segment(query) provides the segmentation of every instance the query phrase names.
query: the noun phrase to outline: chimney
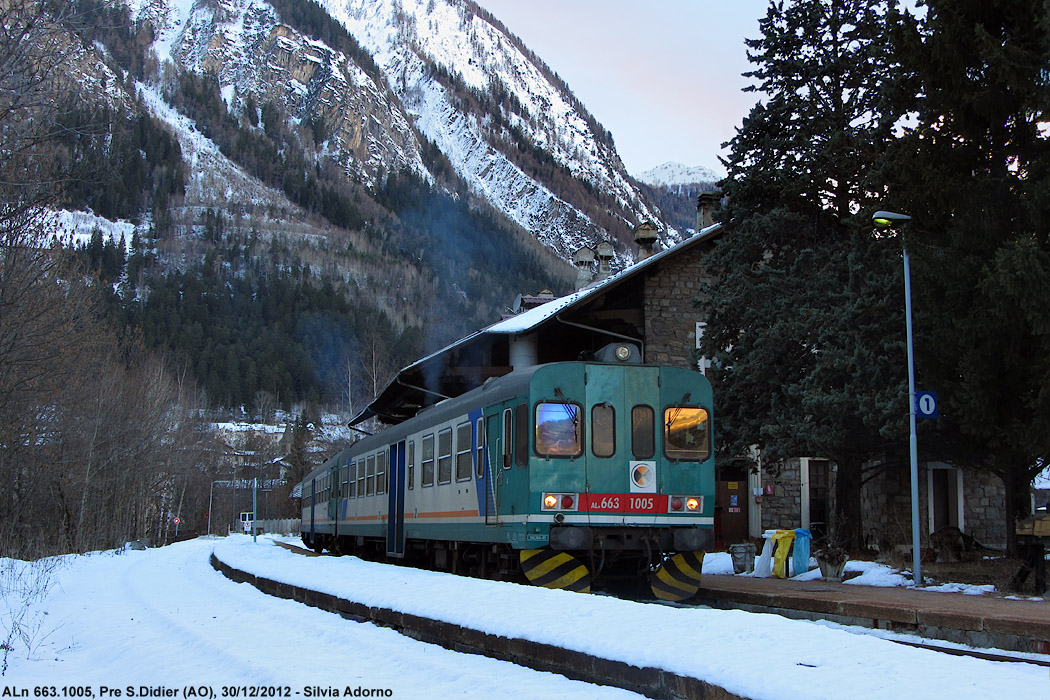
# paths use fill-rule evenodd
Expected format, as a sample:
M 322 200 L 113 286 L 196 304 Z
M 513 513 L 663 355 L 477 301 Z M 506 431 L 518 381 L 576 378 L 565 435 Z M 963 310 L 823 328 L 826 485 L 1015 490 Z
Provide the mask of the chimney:
M 635 237 L 635 242 L 639 247 L 638 262 L 642 261 L 653 255 L 658 236 L 658 228 L 650 221 L 644 221 L 634 228 Z
M 611 262 L 614 256 L 615 251 L 611 243 L 607 241 L 602 241 L 596 248 L 596 254 L 599 262 L 599 266 L 596 281 L 600 281 L 605 279 L 611 275 Z
M 697 229 L 701 230 L 714 224 L 712 214 L 714 207 L 720 202 L 720 193 L 713 191 L 706 191 L 699 194 L 697 208 Z
M 590 284 L 593 278 L 592 269 L 595 258 L 595 254 L 594 250 L 587 246 L 583 246 L 573 255 L 573 262 L 578 270 L 578 276 L 576 282 L 576 289 L 578 290 L 583 288 Z

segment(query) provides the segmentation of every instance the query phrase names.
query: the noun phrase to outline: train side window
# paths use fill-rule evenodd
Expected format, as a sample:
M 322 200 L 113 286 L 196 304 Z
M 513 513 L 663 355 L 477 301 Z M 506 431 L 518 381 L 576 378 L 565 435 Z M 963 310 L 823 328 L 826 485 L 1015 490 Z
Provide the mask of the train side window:
M 540 402 L 536 407 L 535 447 L 537 454 L 542 456 L 569 457 L 579 456 L 582 452 L 582 433 L 580 423 L 581 408 L 578 404 L 566 402 Z
M 519 467 L 528 467 L 528 448 L 529 424 L 528 405 L 524 403 L 515 406 L 515 464 Z
M 456 426 L 456 481 L 465 481 L 471 478 L 472 466 L 472 426 L 469 421 Z
M 592 451 L 595 457 L 604 458 L 612 457 L 615 453 L 616 447 L 615 422 L 615 409 L 612 404 L 607 403 L 597 404 L 592 407 L 591 428 Z
M 710 424 L 708 411 L 704 408 L 694 407 L 671 406 L 664 410 L 664 447 L 667 458 L 684 461 L 704 461 L 710 456 Z
M 475 460 L 476 470 L 476 474 L 478 478 L 482 478 L 484 473 L 484 448 L 485 442 L 484 419 L 478 418 L 476 422 L 476 432 L 477 440 Z
M 369 455 L 366 460 L 366 496 L 372 496 L 375 492 L 375 455 Z
M 632 410 L 632 452 L 635 458 L 641 460 L 651 459 L 655 453 L 655 432 L 654 423 L 655 415 L 652 407 L 645 405 L 637 405 Z
M 407 444 L 407 488 L 410 490 L 414 488 L 415 464 L 415 442 L 410 440 Z
M 357 494 L 356 484 L 357 486 L 357 462 L 355 461 L 350 463 L 348 472 L 349 476 L 348 485 L 348 498 L 356 498 Z
M 434 434 L 423 436 L 422 443 L 422 453 L 421 457 L 422 487 L 434 486 L 435 468 Z
M 511 468 L 513 449 L 513 419 L 511 409 L 506 409 L 503 414 L 503 443 L 502 450 L 503 468 L 507 469 Z
M 349 498 L 349 462 L 341 470 L 341 489 L 340 498 Z
M 445 484 L 450 483 L 452 479 L 452 428 L 446 428 L 438 432 L 438 484 Z
M 357 461 L 357 497 L 360 498 L 366 495 L 365 487 L 366 475 L 366 460 L 363 458 Z
M 387 487 L 387 469 L 388 463 L 387 451 L 383 450 L 377 455 L 376 480 L 376 493 L 381 495 L 386 493 Z

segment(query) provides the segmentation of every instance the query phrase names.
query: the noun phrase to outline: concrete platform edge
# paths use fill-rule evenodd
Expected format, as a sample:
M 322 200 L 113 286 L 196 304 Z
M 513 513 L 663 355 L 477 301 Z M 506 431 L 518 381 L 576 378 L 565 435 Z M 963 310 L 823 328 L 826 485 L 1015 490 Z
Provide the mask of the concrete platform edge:
M 811 620 L 825 620 L 841 624 L 888 630 L 976 647 L 1045 654 L 1050 653 L 1050 626 L 1021 618 L 998 618 L 932 609 L 928 610 L 906 606 L 892 606 L 871 601 L 855 602 L 848 601 L 831 603 L 827 600 L 796 595 L 777 595 L 707 588 L 701 586 L 693 601 L 720 609 L 737 609 L 775 614 L 792 619 Z

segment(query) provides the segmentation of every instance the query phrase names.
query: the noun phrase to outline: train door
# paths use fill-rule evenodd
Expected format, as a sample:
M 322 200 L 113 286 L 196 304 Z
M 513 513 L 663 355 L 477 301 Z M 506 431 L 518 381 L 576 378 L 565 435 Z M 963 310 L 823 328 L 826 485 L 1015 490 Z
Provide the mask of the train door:
M 499 525 L 498 502 L 496 493 L 498 481 L 501 479 L 502 465 L 502 411 L 497 410 L 486 415 L 484 419 L 485 441 L 484 459 L 486 475 L 485 492 L 486 508 L 484 514 L 486 525 Z
M 317 497 L 316 479 L 311 479 L 310 486 L 310 526 L 311 542 L 316 535 L 315 518 Z
M 500 408 L 497 421 L 489 423 L 489 439 L 490 453 L 494 458 L 489 460 L 495 464 L 495 483 L 494 494 L 497 525 L 524 519 L 516 516 L 524 516 L 528 511 L 529 479 L 528 471 L 529 443 L 529 424 L 528 403 L 522 402 L 506 402 Z
M 341 501 L 339 474 L 338 463 L 330 469 L 328 477 L 329 481 L 328 499 L 327 508 L 328 519 L 332 526 L 332 533 L 333 537 L 338 537 L 339 505 Z
M 619 365 L 592 365 L 587 367 L 585 418 L 591 428 L 586 437 L 586 482 L 590 493 L 600 495 L 661 492 L 663 475 L 657 467 L 653 436 L 656 418 L 659 413 L 659 369 L 633 365 L 629 368 Z M 617 500 L 607 499 L 614 511 L 620 504 Z M 604 500 L 591 498 L 591 505 L 601 504 Z
M 480 409 L 469 414 L 472 426 L 472 441 L 471 448 L 473 452 L 472 465 L 474 469 L 473 478 L 475 482 L 479 516 L 483 518 L 486 524 L 494 524 L 495 520 L 494 495 L 491 487 L 492 483 L 487 444 L 487 422 Z
M 405 547 L 404 513 L 405 489 L 406 455 L 406 441 L 400 441 L 389 448 L 389 468 L 387 538 L 387 555 L 399 558 L 404 557 Z

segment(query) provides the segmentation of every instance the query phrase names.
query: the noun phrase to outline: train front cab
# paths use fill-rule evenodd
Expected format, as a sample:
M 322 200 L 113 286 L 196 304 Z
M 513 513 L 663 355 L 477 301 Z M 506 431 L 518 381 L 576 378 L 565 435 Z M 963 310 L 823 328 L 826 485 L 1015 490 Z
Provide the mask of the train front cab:
M 565 363 L 546 366 L 534 372 L 526 401 L 509 401 L 486 412 L 488 447 L 496 456 L 495 498 L 501 524 L 511 526 L 511 545 L 519 550 L 523 569 L 533 584 L 587 591 L 593 575 L 604 578 L 649 576 L 653 591 L 660 598 L 679 600 L 691 596 L 697 589 L 704 550 L 713 542 L 714 468 L 711 445 L 711 388 L 701 374 L 675 368 L 638 365 Z

